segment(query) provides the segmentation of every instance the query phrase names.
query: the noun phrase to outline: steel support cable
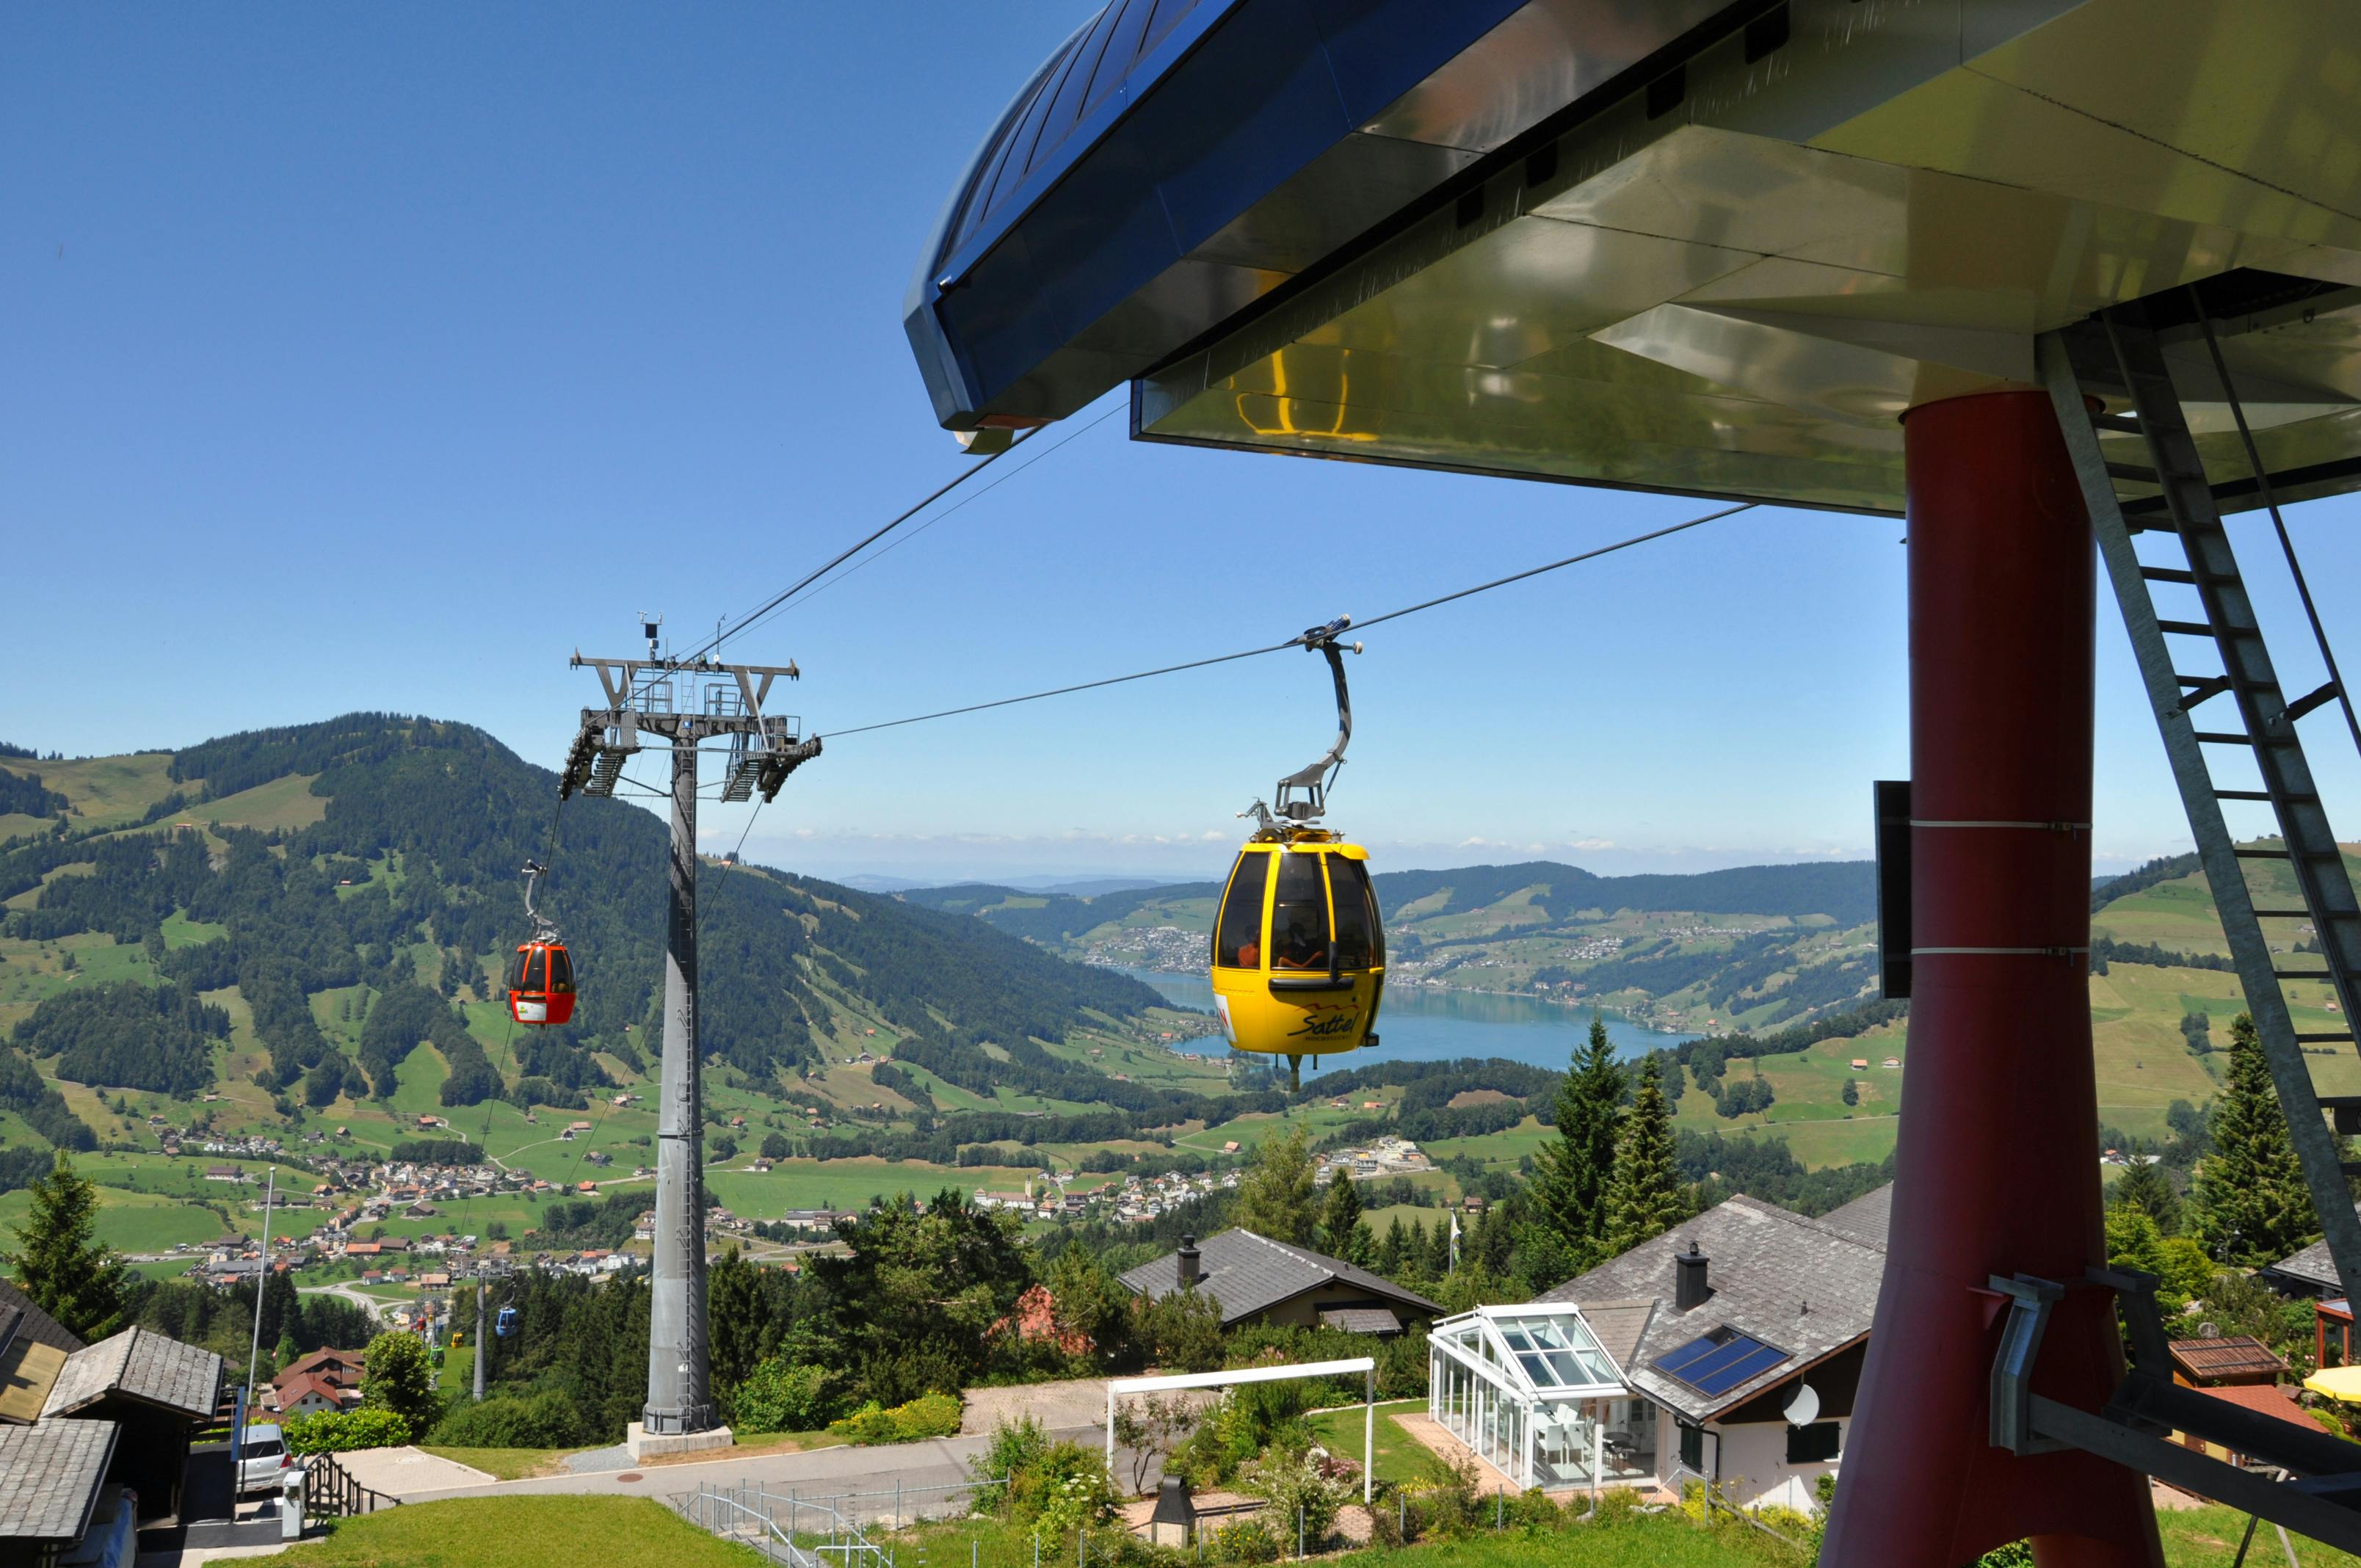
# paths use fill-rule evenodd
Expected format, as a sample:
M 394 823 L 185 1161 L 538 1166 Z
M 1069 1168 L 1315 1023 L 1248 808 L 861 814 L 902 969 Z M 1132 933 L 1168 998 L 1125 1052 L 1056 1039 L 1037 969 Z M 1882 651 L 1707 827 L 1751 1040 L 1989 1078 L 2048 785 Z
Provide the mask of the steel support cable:
M 973 462 L 970 466 L 780 593 L 772 597 L 690 653 L 675 657 L 676 663 L 694 663 L 717 650 L 727 636 L 737 635 L 779 608 L 802 590 L 994 464 L 1024 445 L 1044 426 L 1029 429 L 1018 435 L 1007 448 Z
M 828 732 L 824 739 L 835 739 L 1016 705 L 1247 659 L 1302 645 L 1302 638 L 1297 637 L 1277 643 L 1033 693 Z M 1355 630 L 1399 619 L 1681 532 L 1763 505 L 1752 501 L 1734 505 L 1543 565 L 1354 622 Z
M 1119 401 L 983 487 L 965 496 L 874 554 L 848 565 L 834 576 L 812 584 L 807 590 L 793 590 L 778 603 L 745 619 L 729 630 L 729 636 L 736 636 L 774 615 L 811 598 L 850 577 L 1024 472 L 1031 466 L 1046 459 L 1128 406 Z M 833 568 L 822 568 L 821 576 Z
M 553 864 L 566 797 L 561 796 L 555 808 L 549 828 L 544 837 L 544 875 L 552 875 L 548 866 Z M 506 1008 L 508 1015 L 502 1039 L 500 1058 L 494 1069 L 503 1094 L 507 1089 L 505 1072 L 511 1053 L 516 1021 L 513 1006 Z M 482 1127 L 478 1143 L 486 1162 L 494 1164 L 489 1146 L 489 1128 L 500 1096 L 487 1098 Z M 471 1218 L 476 1196 L 471 1193 L 462 1205 L 462 1229 Z M 505 988 L 498 985 L 496 976 L 496 991 Z

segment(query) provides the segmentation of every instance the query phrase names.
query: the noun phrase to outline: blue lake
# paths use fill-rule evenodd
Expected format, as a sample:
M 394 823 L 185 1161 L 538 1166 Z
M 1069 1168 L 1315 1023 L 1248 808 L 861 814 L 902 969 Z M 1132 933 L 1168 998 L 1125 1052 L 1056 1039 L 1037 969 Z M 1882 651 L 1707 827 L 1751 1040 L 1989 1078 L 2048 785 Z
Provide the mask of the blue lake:
M 1561 1071 L 1587 1039 L 1591 1012 L 1519 996 L 1389 987 L 1380 1011 L 1378 1049 L 1329 1058 L 1340 1068 L 1387 1058 L 1426 1060 L 1494 1057 Z M 1123 967 L 1120 971 L 1147 983 L 1178 1005 L 1210 1012 L 1213 1008 L 1211 983 L 1204 976 Z M 1602 1017 L 1618 1056 L 1626 1059 L 1699 1036 L 1690 1034 L 1661 1033 L 1608 1011 Z

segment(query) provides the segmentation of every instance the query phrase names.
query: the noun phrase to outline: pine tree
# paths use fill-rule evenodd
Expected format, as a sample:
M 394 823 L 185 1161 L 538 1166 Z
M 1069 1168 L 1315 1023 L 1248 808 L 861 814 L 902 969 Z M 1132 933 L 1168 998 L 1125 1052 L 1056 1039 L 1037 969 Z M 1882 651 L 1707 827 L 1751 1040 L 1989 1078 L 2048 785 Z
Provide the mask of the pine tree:
M 1675 1157 L 1670 1111 L 1653 1075 L 1643 1079 L 1618 1143 L 1613 1179 L 1606 1197 L 1600 1245 L 1603 1255 L 1616 1256 L 1664 1233 L 1687 1216 L 1688 1209 Z
M 1626 1076 L 1614 1058 L 1602 1018 L 1594 1014 L 1586 1046 L 1576 1053 L 1567 1078 L 1555 1098 L 1556 1135 L 1544 1141 L 1536 1152 L 1532 1188 L 1537 1221 L 1554 1232 L 1565 1252 L 1585 1268 L 1608 1255 L 1599 1248 L 1605 1192 L 1612 1178 L 1617 1131 L 1621 1119 Z
M 2148 1216 L 2162 1237 L 2178 1234 L 2180 1222 L 2180 1199 L 2159 1162 L 2135 1157 L 2134 1162 L 2117 1180 L 2108 1193 L 2108 1207 L 2137 1206 Z
M 1334 1169 L 1323 1201 L 1320 1223 L 1320 1245 L 1331 1255 L 1355 1262 L 1349 1255 L 1356 1229 L 1360 1224 L 1362 1211 L 1360 1199 L 1348 1172 L 1340 1165 Z
M 1438 1280 L 1446 1277 L 1452 1271 L 1453 1246 L 1451 1235 L 1451 1217 L 1447 1211 L 1444 1215 L 1429 1232 L 1424 1263 L 1428 1277 Z
M 2229 1072 L 2210 1122 L 2214 1151 L 2199 1168 L 2194 1193 L 2199 1237 L 2216 1260 L 2236 1266 L 2265 1266 L 2285 1258 L 2319 1236 L 2315 1215 L 2250 1015 L 2241 1013 L 2231 1025 Z
M 1390 1222 L 1383 1236 L 1377 1244 L 1373 1266 L 1377 1272 L 1389 1277 L 1394 1277 L 1402 1267 L 1408 1238 L 1400 1215 L 1398 1212 Z
M 1305 1246 L 1312 1245 L 1317 1216 L 1315 1171 L 1304 1129 L 1298 1125 L 1286 1137 L 1265 1139 L 1239 1184 L 1235 1215 L 1237 1225 L 1270 1240 Z
M 17 1250 L 0 1254 L 28 1298 L 71 1332 L 91 1343 L 107 1337 L 123 1326 L 127 1265 L 121 1256 L 94 1239 L 94 1220 L 98 1202 L 95 1186 L 76 1173 L 65 1150 L 59 1149 L 50 1172 L 29 1187 L 30 1209 L 25 1221 L 15 1228 Z

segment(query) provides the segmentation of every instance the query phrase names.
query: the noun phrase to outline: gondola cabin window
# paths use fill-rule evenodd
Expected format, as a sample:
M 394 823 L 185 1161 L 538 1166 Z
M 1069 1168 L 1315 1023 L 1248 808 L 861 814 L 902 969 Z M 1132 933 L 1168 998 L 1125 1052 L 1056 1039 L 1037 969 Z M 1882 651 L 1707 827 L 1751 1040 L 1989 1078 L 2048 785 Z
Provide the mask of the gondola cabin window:
M 1261 968 L 1260 931 L 1268 865 L 1273 857 L 1268 852 L 1250 850 L 1240 854 L 1217 920 L 1213 961 L 1220 967 L 1252 969 Z

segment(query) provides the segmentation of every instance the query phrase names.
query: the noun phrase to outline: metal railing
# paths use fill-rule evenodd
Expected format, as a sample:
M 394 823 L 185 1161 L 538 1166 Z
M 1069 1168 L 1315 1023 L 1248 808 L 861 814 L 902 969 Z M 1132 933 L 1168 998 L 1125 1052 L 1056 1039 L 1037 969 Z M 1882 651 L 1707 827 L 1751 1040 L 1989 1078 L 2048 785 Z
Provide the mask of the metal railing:
M 400 1505 L 401 1500 L 359 1483 L 331 1453 L 320 1453 L 304 1458 L 303 1510 L 307 1520 L 353 1517 Z
M 703 1484 L 694 1492 L 675 1495 L 671 1500 L 675 1511 L 713 1534 L 750 1546 L 774 1561 L 798 1568 L 892 1568 L 894 1553 L 866 1538 L 855 1511 L 837 1506 L 838 1498 L 806 1498 L 796 1493 L 778 1494 L 756 1482 L 731 1486 Z
M 973 1512 L 987 1489 L 1007 1486 L 1006 1479 L 966 1480 L 933 1486 L 906 1486 L 898 1482 L 892 1487 L 798 1497 L 806 1506 L 823 1506 L 840 1510 L 847 1518 L 871 1525 L 884 1524 L 893 1530 Z M 955 1505 L 948 1508 L 929 1508 L 930 1500 Z

